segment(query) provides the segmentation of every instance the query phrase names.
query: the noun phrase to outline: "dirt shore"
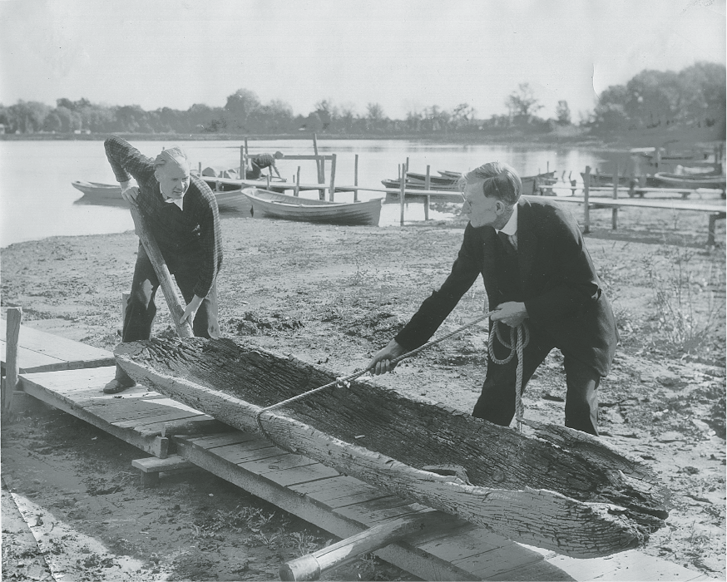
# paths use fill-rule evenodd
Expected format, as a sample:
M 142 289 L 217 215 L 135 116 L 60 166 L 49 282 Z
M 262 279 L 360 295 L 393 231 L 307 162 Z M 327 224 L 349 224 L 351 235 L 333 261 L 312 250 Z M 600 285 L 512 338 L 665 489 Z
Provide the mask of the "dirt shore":
M 705 247 L 707 217 L 695 213 L 630 209 L 619 215 L 619 230 L 612 232 L 610 211 L 592 211 L 593 227 L 586 240 L 617 315 L 621 340 L 612 374 L 604 380 L 600 392 L 602 438 L 650 464 L 674 494 L 667 527 L 655 533 L 643 550 L 719 580 L 725 577 L 725 247 Z M 129 462 L 143 453 L 63 413 L 38 409 L 3 425 L 2 476 L 16 506 L 41 540 L 41 554 L 6 528 L 6 491 L 3 498 L 3 579 L 48 579 L 48 570 L 65 573 L 65 580 L 211 580 L 276 579 L 280 563 L 330 542 L 331 536 L 202 471 L 166 477 L 157 489 L 141 490 Z M 320 226 L 226 215 L 223 219 L 226 258 L 219 282 L 222 332 L 348 374 L 362 367 L 406 322 L 424 298 L 444 281 L 462 240 L 463 220 L 382 228 Z M 2 308 L 21 306 L 27 325 L 110 350 L 119 340 L 121 292 L 129 290 L 138 240 L 131 232 L 117 235 L 59 238 L 16 244 L 2 249 Z M 486 332 L 476 327 L 409 360 L 379 382 L 407 394 L 421 395 L 469 412 L 475 403 L 484 374 Z M 525 394 L 526 417 L 562 424 L 564 388 L 561 354 L 553 352 L 532 380 Z M 413 579 L 410 575 L 367 556 L 347 568 L 335 572 L 327 579 Z M 438 332 L 447 333 L 482 312 L 486 295 L 479 280 Z M 172 333 L 162 294 L 155 333 Z M 724 221 L 718 222 L 717 241 L 725 241 Z

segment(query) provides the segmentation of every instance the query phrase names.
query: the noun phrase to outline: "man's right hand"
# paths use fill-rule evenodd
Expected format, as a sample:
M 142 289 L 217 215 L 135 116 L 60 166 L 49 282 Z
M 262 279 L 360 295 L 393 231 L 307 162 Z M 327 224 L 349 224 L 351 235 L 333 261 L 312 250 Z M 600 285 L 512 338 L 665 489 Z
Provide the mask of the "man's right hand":
M 122 197 L 126 202 L 130 203 L 135 200 L 139 194 L 139 189 L 137 185 L 134 181 L 130 180 L 125 182 L 120 183 L 121 189 L 121 193 Z
M 375 354 L 368 366 L 368 368 L 373 375 L 378 375 L 393 371 L 396 366 L 397 365 L 390 362 L 404 353 L 405 353 L 405 349 L 393 339 L 385 347 Z

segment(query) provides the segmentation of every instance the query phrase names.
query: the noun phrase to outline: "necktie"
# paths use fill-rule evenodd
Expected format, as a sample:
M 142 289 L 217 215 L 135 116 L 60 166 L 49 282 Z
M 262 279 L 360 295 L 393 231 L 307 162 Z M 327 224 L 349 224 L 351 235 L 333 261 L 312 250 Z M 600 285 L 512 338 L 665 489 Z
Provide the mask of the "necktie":
M 511 255 L 516 253 L 516 250 L 511 241 L 509 236 L 502 231 L 498 231 L 498 238 L 499 238 L 504 250 L 507 255 Z

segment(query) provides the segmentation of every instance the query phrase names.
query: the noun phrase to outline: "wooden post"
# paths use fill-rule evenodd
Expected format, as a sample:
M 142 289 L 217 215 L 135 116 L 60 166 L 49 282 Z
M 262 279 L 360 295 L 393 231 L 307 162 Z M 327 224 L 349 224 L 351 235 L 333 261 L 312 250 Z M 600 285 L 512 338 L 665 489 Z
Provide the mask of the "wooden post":
M 10 413 L 12 409 L 13 398 L 13 394 L 17 386 L 19 377 L 19 365 L 18 358 L 19 336 L 22 317 L 22 309 L 18 307 L 8 307 L 7 312 L 6 343 L 6 372 L 4 382 L 2 385 L 2 413 Z
M 589 201 L 590 187 L 590 166 L 586 166 L 584 178 L 584 233 L 589 233 L 590 231 Z
M 405 181 L 406 166 L 401 164 L 401 168 L 400 172 L 402 177 L 400 181 L 400 225 L 404 225 L 405 203 L 405 197 L 406 179 Z
M 354 193 L 354 202 L 358 201 L 358 171 L 359 155 L 355 153 L 354 174 L 354 184 L 355 188 Z
M 425 190 L 429 191 L 431 187 L 430 170 L 430 165 L 426 165 L 425 184 Z M 429 219 L 429 209 L 431 197 L 429 193 L 426 195 L 424 211 L 425 221 Z
M 135 224 L 136 232 L 154 268 L 178 334 L 181 338 L 189 338 L 194 336 L 190 323 L 179 324 L 185 309 L 179 298 L 167 266 L 153 236 L 149 231 L 136 201 L 131 201 L 130 206 L 131 214 Z
M 295 179 L 294 197 L 295 196 L 299 196 L 300 174 L 301 167 L 299 165 L 297 168 L 297 173 Z
M 266 177 L 266 189 L 269 190 L 270 190 L 271 175 L 270 177 L 269 173 Z
M 314 153 L 316 157 L 317 179 L 317 183 L 320 184 L 324 183 L 325 179 L 325 175 L 324 166 L 322 165 L 322 161 L 319 157 L 319 152 L 317 142 L 317 137 L 314 132 L 313 137 Z M 324 190 L 319 190 L 319 200 L 325 200 L 325 194 Z
M 244 145 L 240 145 L 240 170 L 239 175 L 241 180 L 246 180 L 246 165 L 245 152 Z
M 713 214 L 709 214 L 708 233 L 707 246 L 715 246 L 715 230 L 716 220 L 720 218 L 719 214 L 711 213 Z
M 286 563 L 279 570 L 280 580 L 287 581 L 318 580 L 323 572 L 350 562 L 363 554 L 372 552 L 417 532 L 425 527 L 433 525 L 431 516 L 412 516 L 400 518 L 389 523 L 376 526 L 310 554 L 301 557 Z
M 329 192 L 329 199 L 332 203 L 334 201 L 335 193 L 335 188 L 336 166 L 336 153 L 332 154 L 331 167 L 331 172 Z
M 619 175 L 619 170 L 618 161 L 614 165 L 614 174 L 613 195 L 613 199 L 618 199 Z M 618 216 L 618 207 L 612 207 L 612 230 L 617 230 Z

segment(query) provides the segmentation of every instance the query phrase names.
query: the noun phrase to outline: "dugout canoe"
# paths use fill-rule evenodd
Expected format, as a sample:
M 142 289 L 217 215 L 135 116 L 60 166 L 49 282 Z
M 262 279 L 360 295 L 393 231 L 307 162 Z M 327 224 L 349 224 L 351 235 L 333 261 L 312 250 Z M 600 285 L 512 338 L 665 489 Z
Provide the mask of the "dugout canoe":
M 400 496 L 462 518 L 511 539 L 577 558 L 599 557 L 642 546 L 652 532 L 664 526 L 667 515 L 666 493 L 646 466 L 589 435 L 563 427 L 528 422 L 528 434 L 501 427 L 431 401 L 409 398 L 361 377 L 345 386 L 330 388 L 261 414 L 261 409 L 333 381 L 339 376 L 325 368 L 232 339 L 157 338 L 147 341 L 118 344 L 115 353 L 118 364 L 135 380 L 240 430 L 265 434 L 273 443 Z
M 379 198 L 363 202 L 343 203 L 292 196 L 257 188 L 243 189 L 243 194 L 248 198 L 252 206 L 252 215 L 256 217 L 265 217 L 296 221 L 342 225 L 367 225 L 378 226 L 383 199 Z

